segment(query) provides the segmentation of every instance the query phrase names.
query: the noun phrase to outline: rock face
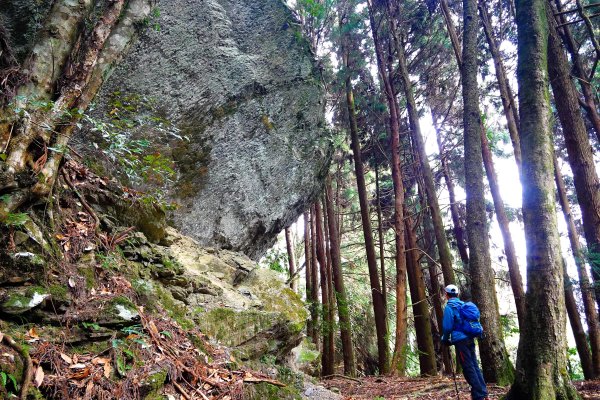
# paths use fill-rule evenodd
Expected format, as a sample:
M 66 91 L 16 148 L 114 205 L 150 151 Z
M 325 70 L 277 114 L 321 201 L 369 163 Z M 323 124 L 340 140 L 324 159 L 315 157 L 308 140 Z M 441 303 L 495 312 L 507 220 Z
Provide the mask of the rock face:
M 173 222 L 181 231 L 194 237 L 203 244 L 243 252 L 256 260 L 273 243 L 276 234 L 295 220 L 301 211 L 314 200 L 328 168 L 331 148 L 324 125 L 324 95 L 320 75 L 306 41 L 302 37 L 289 9 L 280 0 L 169 0 L 159 4 L 137 42 L 106 83 L 100 95 L 98 110 L 109 111 L 113 93 L 130 93 L 155 99 L 161 115 L 175 123 L 184 139 L 170 138 L 157 139 L 151 129 L 140 130 L 161 152 L 174 160 L 179 177 L 169 189 L 172 197 L 183 206 L 172 215 Z
M 308 315 L 303 303 L 297 294 L 287 287 L 273 271 L 258 268 L 255 262 L 240 253 L 201 247 L 192 239 L 168 227 L 164 247 L 147 242 L 141 234 L 136 235 L 143 240 L 134 241 L 135 245 L 124 248 L 124 256 L 150 270 L 152 279 L 139 279 L 133 282 L 134 286 L 140 287 L 145 291 L 156 292 L 165 291 L 170 293 L 186 314 L 208 337 L 232 349 L 240 360 L 258 360 L 266 354 L 282 361 L 303 338 L 302 330 Z

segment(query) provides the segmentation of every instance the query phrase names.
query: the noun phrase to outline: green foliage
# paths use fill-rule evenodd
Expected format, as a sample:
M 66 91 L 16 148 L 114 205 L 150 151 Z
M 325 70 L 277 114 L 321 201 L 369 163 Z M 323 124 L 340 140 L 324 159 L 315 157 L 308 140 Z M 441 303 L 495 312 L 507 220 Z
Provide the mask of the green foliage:
M 17 394 L 18 392 L 19 386 L 15 377 L 15 376 L 9 373 L 3 372 L 5 371 L 0 371 L 0 383 L 6 390 L 8 394 L 12 394 L 10 393 Z
M 149 201 L 162 203 L 165 197 L 164 188 L 173 181 L 176 175 L 174 168 L 174 163 L 171 159 L 160 152 L 158 143 L 162 143 L 172 140 L 188 140 L 188 138 L 180 135 L 179 129 L 163 116 L 159 110 L 155 99 L 142 96 L 138 94 L 114 91 L 109 102 L 110 111 L 101 120 L 88 114 L 83 116 L 85 122 L 92 132 L 96 133 L 96 140 L 92 143 L 95 148 L 99 150 L 113 163 L 119 167 L 119 172 L 128 183 L 137 186 L 143 186 L 152 185 L 153 193 L 147 195 Z M 152 131 L 152 135 L 145 134 L 142 138 L 139 133 L 141 130 Z M 152 142 L 145 137 L 153 137 Z
M 161 14 L 160 10 L 158 7 L 154 7 L 151 11 L 149 16 L 147 17 L 143 20 L 142 25 L 146 27 L 150 27 L 154 30 L 158 32 L 162 31 L 161 30 L 161 26 L 158 20 L 160 18 Z
M 96 323 L 86 322 L 82 322 L 82 327 L 89 330 L 94 331 L 100 330 L 102 328 Z
M 583 372 L 578 354 L 576 348 L 567 348 L 567 369 L 571 380 L 583 380 L 584 378 Z
M 13 227 L 17 227 L 25 225 L 29 220 L 29 216 L 25 213 L 9 213 L 6 218 L 6 219 L 1 222 L 5 224 L 5 225 Z
M 287 268 L 288 258 L 287 253 L 277 248 L 271 248 L 267 253 L 263 261 L 268 267 L 270 269 L 277 272 L 282 273 L 288 273 L 288 266 Z

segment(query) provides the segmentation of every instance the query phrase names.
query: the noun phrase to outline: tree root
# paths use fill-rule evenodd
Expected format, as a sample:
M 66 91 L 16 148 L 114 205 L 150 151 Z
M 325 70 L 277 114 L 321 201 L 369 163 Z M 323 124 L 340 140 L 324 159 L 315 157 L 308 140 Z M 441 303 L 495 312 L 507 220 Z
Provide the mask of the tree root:
M 87 202 L 85 198 L 76 188 L 70 178 L 67 171 L 63 169 L 62 174 L 64 179 L 67 184 L 80 200 L 84 208 L 88 213 L 94 220 L 94 228 L 97 234 L 100 225 L 100 221 L 98 217 L 94 211 L 91 207 Z
M 20 392 L 19 397 L 20 400 L 26 400 L 30 386 L 32 381 L 33 367 L 32 361 L 27 351 L 20 346 L 11 336 L 0 333 L 2 335 L 1 342 L 5 344 L 9 347 L 16 351 L 21 357 L 24 364 L 23 375 L 22 379 Z
M 340 378 L 349 380 L 354 381 L 360 384 L 362 384 L 362 381 L 359 379 L 343 375 L 339 374 L 330 374 L 332 375 L 323 376 L 322 378 L 323 380 L 333 378 Z

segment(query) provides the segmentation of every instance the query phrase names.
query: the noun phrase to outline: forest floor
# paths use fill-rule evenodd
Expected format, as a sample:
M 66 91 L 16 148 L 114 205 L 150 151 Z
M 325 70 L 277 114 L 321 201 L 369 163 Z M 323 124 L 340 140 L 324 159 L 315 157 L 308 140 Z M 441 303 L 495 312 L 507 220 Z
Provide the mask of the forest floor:
M 336 377 L 322 382 L 328 389 L 338 391 L 347 400 L 372 400 L 376 399 L 395 400 L 421 399 L 426 400 L 470 400 L 469 386 L 462 377 L 457 377 L 458 397 L 457 395 L 453 379 L 447 377 L 425 378 L 368 377 L 355 380 L 341 377 Z M 600 400 L 600 381 L 583 381 L 574 383 L 584 400 Z M 508 387 L 501 387 L 489 384 L 490 399 L 500 399 L 508 392 Z

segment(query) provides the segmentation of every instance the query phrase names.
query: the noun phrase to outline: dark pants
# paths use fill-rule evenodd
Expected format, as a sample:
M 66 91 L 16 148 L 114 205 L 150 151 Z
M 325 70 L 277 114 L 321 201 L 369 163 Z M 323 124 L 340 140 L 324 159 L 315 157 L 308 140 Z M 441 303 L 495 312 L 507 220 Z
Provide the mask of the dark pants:
M 473 339 L 465 339 L 458 342 L 454 343 L 458 360 L 461 364 L 465 378 L 471 387 L 471 396 L 473 400 L 480 400 L 485 398 L 488 394 L 485 382 L 481 371 L 479 367 L 475 350 L 475 344 Z

